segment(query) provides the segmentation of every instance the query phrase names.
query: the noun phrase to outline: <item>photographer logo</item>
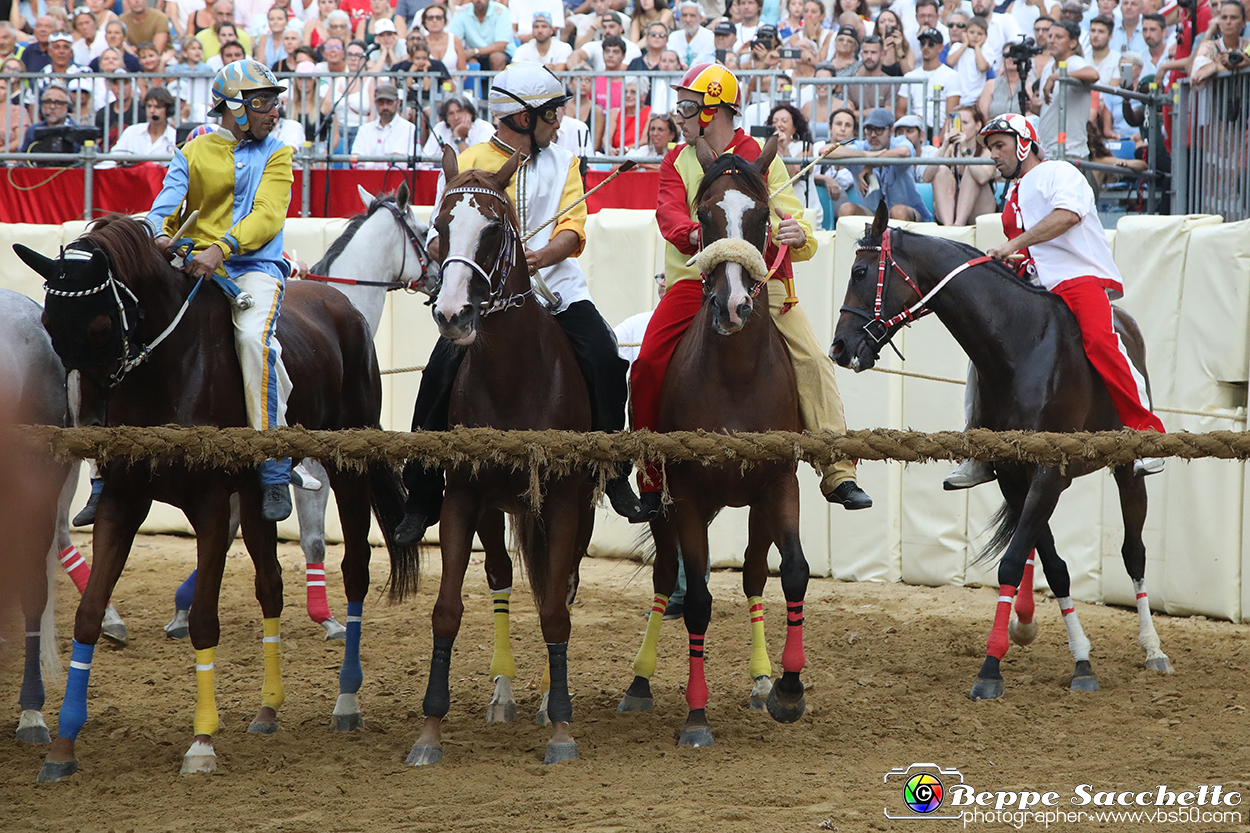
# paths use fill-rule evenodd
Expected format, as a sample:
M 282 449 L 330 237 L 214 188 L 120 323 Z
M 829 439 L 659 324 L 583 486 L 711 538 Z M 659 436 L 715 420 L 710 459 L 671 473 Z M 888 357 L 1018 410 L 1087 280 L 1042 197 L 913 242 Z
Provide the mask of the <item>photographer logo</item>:
M 946 784 L 963 784 L 963 777 L 958 769 L 944 768 L 932 763 L 914 763 L 904 768 L 900 767 L 890 770 L 884 777 L 884 782 L 895 789 L 902 800 L 902 807 L 887 805 L 884 809 L 885 817 L 892 819 L 915 819 L 919 818 L 956 820 L 961 818 L 962 812 L 944 814 L 940 812 L 947 794 Z

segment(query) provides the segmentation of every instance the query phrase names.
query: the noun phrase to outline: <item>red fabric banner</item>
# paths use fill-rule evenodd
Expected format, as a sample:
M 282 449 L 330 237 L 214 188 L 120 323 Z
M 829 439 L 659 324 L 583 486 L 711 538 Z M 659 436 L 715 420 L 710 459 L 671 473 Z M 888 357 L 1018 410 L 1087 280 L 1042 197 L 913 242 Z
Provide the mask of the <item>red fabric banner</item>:
M 10 168 L 0 174 L 0 223 L 58 224 L 83 218 L 85 173 L 82 169 Z M 363 210 L 356 186 L 362 186 L 372 194 L 392 191 L 408 178 L 406 172 L 395 169 L 382 171 L 366 170 L 330 170 L 327 208 L 326 170 L 312 171 L 310 194 L 310 217 L 351 217 Z M 153 162 L 129 167 L 98 170 L 94 174 L 93 217 L 116 212 L 129 213 L 147 211 L 161 188 L 166 168 Z M 588 199 L 588 209 L 591 214 L 606 208 L 655 209 L 658 188 L 658 172 L 634 170 L 625 173 Z M 416 171 L 413 204 L 432 205 L 437 185 L 438 171 Z M 302 204 L 302 173 L 296 171 L 289 216 L 300 216 Z M 610 172 L 590 171 L 586 178 L 587 191 L 601 183 Z

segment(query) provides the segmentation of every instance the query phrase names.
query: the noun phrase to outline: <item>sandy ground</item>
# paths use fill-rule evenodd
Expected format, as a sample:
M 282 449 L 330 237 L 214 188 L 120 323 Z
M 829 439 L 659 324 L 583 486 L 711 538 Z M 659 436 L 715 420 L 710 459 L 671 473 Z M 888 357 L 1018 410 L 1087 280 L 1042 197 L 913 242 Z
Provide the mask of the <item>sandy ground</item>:
M 130 647 L 96 652 L 89 699 L 90 718 L 78 742 L 80 773 L 61 785 L 35 786 L 44 750 L 14 741 L 21 667 L 21 623 L 11 614 L 0 624 L 0 699 L 9 708 L 0 753 L 0 831 L 295 831 L 486 830 L 699 831 L 956 829 L 960 822 L 889 821 L 883 811 L 906 815 L 899 780 L 883 780 L 890 769 L 924 761 L 956 769 L 978 790 L 1055 790 L 1065 805 L 1078 783 L 1104 790 L 1191 790 L 1208 783 L 1248 794 L 1240 822 L 1059 821 L 1056 830 L 1250 830 L 1250 736 L 1246 731 L 1246 626 L 1158 616 L 1157 628 L 1178 672 L 1169 678 L 1144 670 L 1133 611 L 1080 604 L 1103 691 L 1090 695 L 1066 690 L 1071 663 L 1055 602 L 1038 597 L 1040 636 L 1031 648 L 1013 648 L 1004 664 L 1006 698 L 974 704 L 966 697 L 979 665 L 994 606 L 993 590 L 811 581 L 807 609 L 807 715 L 789 727 L 747 709 L 749 626 L 737 572 L 713 574 L 714 616 L 708 639 L 709 714 L 717 744 L 707 749 L 677 749 L 674 737 L 685 716 L 685 633 L 680 621 L 664 624 L 653 713 L 617 715 L 614 708 L 628 682 L 650 592 L 650 574 L 625 561 L 586 560 L 570 649 L 570 678 L 581 759 L 552 767 L 540 764 L 548 731 L 532 724 L 544 656 L 534 608 L 524 592 L 514 595 L 513 623 L 522 723 L 487 726 L 482 717 L 490 696 L 491 606 L 478 559 L 466 582 L 467 612 L 452 664 L 452 708 L 444 727 L 446 759 L 433 769 L 407 768 L 402 762 L 418 733 L 430 647 L 429 618 L 437 580 L 428 580 L 417 598 L 394 606 L 372 594 L 365 609 L 361 703 L 367 728 L 350 736 L 329 731 L 342 643 L 327 643 L 304 613 L 302 556 L 293 544 L 279 551 L 288 581 L 283 650 L 287 698 L 279 734 L 264 738 L 244 733 L 260 701 L 260 612 L 253 598 L 251 562 L 239 552 L 227 564 L 217 665 L 220 770 L 215 776 L 179 777 L 194 707 L 193 653 L 188 643 L 168 641 L 160 630 L 172 611 L 172 592 L 193 564 L 193 540 L 171 537 L 141 537 L 113 598 L 131 630 Z M 776 580 L 765 595 L 771 654 L 778 674 L 785 614 Z M 71 582 L 58 576 L 58 618 L 66 659 L 75 600 Z M 331 607 L 343 618 L 341 579 L 330 575 Z M 45 714 L 54 731 L 61 685 L 50 689 Z M 374 550 L 375 588 L 385 578 L 386 552 Z M 425 563 L 428 577 L 438 574 L 436 553 Z

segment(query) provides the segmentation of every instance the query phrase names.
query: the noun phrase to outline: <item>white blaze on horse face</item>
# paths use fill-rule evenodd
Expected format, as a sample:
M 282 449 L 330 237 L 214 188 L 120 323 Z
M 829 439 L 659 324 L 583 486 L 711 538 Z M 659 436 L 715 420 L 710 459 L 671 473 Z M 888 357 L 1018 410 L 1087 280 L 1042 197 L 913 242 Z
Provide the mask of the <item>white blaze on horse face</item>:
M 745 240 L 744 231 L 744 223 L 745 213 L 755 205 L 755 200 L 740 191 L 730 190 L 725 192 L 718 204 L 726 220 L 726 238 Z M 739 326 L 744 323 L 738 315 L 738 308 L 745 303 L 750 303 L 751 299 L 745 285 L 744 270 L 740 263 L 725 263 L 725 270 L 729 288 L 729 294 L 727 305 L 731 322 Z
M 444 257 L 454 255 L 474 260 L 482 236 L 489 225 L 489 220 L 477 206 L 472 196 L 464 196 L 451 209 Z M 436 311 L 446 319 L 450 319 L 461 312 L 470 302 L 469 290 L 474 274 L 473 270 L 463 263 L 453 262 L 444 266 L 441 289 L 435 307 Z

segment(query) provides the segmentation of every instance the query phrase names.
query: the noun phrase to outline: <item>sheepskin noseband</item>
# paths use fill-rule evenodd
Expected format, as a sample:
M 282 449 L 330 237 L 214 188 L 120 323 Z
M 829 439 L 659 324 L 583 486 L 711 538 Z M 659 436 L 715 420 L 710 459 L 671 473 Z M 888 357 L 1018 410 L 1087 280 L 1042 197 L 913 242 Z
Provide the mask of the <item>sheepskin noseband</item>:
M 744 240 L 733 238 L 724 238 L 711 243 L 692 258 L 689 263 L 697 267 L 701 274 L 708 275 L 718 265 L 724 262 L 738 263 L 745 269 L 750 277 L 757 282 L 763 281 L 769 272 L 763 256 L 756 247 Z

